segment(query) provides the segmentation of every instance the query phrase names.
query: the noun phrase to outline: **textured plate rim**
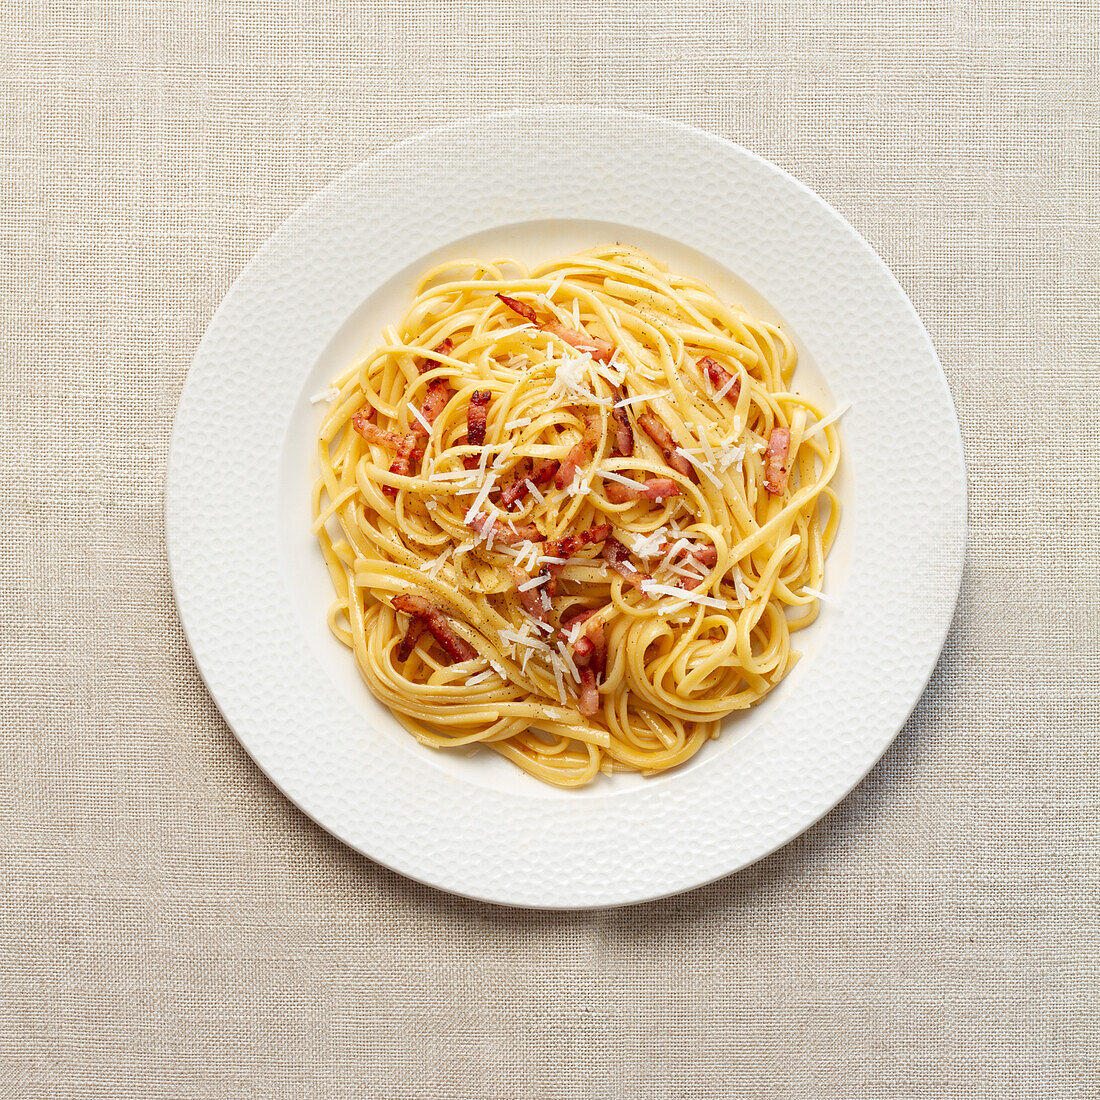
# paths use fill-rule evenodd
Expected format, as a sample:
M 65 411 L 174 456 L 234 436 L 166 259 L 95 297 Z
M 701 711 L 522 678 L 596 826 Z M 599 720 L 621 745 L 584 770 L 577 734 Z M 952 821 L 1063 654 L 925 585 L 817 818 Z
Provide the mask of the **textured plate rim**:
M 698 129 L 649 116 L 608 109 L 568 107 L 500 112 L 450 123 L 387 148 L 330 183 L 289 217 L 245 267 L 219 306 L 200 344 L 183 390 L 170 444 L 165 501 L 166 539 L 171 579 L 183 628 L 202 678 L 238 739 L 267 776 L 309 816 L 354 848 L 410 878 L 461 895 L 502 904 L 561 909 L 595 908 L 650 900 L 699 886 L 742 868 L 788 842 L 826 814 L 858 784 L 893 741 L 931 677 L 951 623 L 961 581 L 965 542 L 966 482 L 961 435 L 947 385 L 930 339 L 903 290 L 870 245 L 834 210 L 805 185 L 748 150 Z M 504 873 L 480 874 L 476 866 L 465 866 L 459 876 L 441 872 L 439 862 L 418 860 L 416 849 L 390 850 L 384 842 L 385 821 L 358 822 L 355 828 L 317 790 L 286 771 L 286 728 L 273 737 L 271 713 L 240 711 L 240 666 L 225 662 L 210 631 L 212 609 L 194 583 L 203 531 L 195 526 L 195 449 L 203 445 L 188 417 L 200 411 L 203 385 L 210 380 L 210 360 L 222 349 L 214 347 L 232 326 L 250 284 L 266 276 L 266 264 L 287 261 L 286 247 L 301 245 L 300 236 L 347 199 L 349 186 L 367 186 L 372 173 L 416 151 L 484 135 L 489 127 L 520 140 L 534 121 L 601 129 L 684 146 L 732 171 L 735 164 L 753 176 L 757 184 L 770 179 L 790 195 L 800 195 L 823 225 L 845 237 L 853 256 L 874 271 L 875 294 L 907 320 L 930 384 L 929 400 L 938 401 L 937 438 L 944 447 L 951 499 L 934 514 L 942 540 L 935 604 L 923 629 L 918 678 L 910 675 L 903 694 L 907 701 L 892 700 L 891 715 L 862 746 L 857 760 L 794 820 L 784 820 L 752 841 L 717 848 L 670 873 L 668 865 L 651 876 L 594 883 L 590 874 L 582 890 L 558 879 L 528 879 L 513 866 Z

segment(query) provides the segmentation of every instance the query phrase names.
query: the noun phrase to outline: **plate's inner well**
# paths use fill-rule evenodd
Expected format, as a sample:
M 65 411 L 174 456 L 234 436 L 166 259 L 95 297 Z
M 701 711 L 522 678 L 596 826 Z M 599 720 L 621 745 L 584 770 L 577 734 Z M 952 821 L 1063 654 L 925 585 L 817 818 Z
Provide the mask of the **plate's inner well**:
M 731 715 L 724 721 L 722 735 L 681 767 L 651 779 L 626 773 L 599 777 L 584 789 L 563 791 L 543 785 L 491 751 L 438 751 L 418 744 L 371 695 L 359 675 L 353 657 L 330 633 L 325 621 L 333 590 L 315 538 L 310 533 L 310 488 L 316 475 L 315 440 L 325 406 L 311 401 L 368 344 L 380 341 L 380 328 L 402 316 L 413 296 L 416 283 L 424 271 L 448 260 L 515 257 L 531 265 L 606 243 L 621 242 L 638 246 L 669 267 L 706 280 L 723 298 L 783 327 L 798 348 L 799 360 L 792 387 L 830 407 L 838 402 L 798 334 L 759 293 L 726 268 L 700 252 L 652 232 L 606 222 L 563 219 L 518 223 L 468 236 L 427 253 L 364 298 L 313 364 L 303 364 L 301 388 L 280 458 L 279 482 L 282 565 L 298 624 L 334 687 L 363 719 L 359 734 L 368 753 L 370 738 L 391 737 L 405 750 L 448 772 L 457 781 L 544 798 L 575 799 L 629 791 L 640 784 L 675 783 L 677 776 L 706 766 L 731 747 L 734 740 L 761 726 L 787 692 L 794 690 L 841 610 L 856 514 L 849 464 L 843 459 L 833 483 L 841 501 L 842 518 L 837 539 L 826 564 L 825 591 L 828 596 L 817 621 L 794 639 L 802 659 L 770 696 L 751 709 Z

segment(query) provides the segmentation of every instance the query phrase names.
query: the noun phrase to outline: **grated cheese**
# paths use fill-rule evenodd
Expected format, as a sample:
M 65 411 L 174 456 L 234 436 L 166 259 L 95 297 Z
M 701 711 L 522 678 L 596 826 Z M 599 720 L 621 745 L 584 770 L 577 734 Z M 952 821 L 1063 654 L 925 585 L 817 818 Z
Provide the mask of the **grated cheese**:
M 735 591 L 739 602 L 743 608 L 751 601 L 751 593 L 747 585 L 741 570 L 739 567 L 735 567 L 733 571 Z
M 802 588 L 802 595 L 808 595 L 827 602 L 831 601 L 832 597 L 819 590 L 804 584 Z
M 530 425 L 532 421 L 532 417 L 521 417 L 508 422 L 503 427 L 503 431 L 509 431 Z
M 808 440 L 828 426 L 840 419 L 851 407 L 851 403 L 846 403 L 833 410 L 833 412 L 827 415 L 806 430 L 803 436 L 803 441 Z
M 485 682 L 494 676 L 499 674 L 494 668 L 490 668 L 472 677 L 466 681 L 466 686 L 475 686 Z
M 572 497 L 589 495 L 590 490 L 590 486 L 586 483 L 581 469 L 578 467 L 575 472 L 573 480 L 565 491 L 568 496 Z
M 536 499 L 537 503 L 541 504 L 545 504 L 545 496 L 533 482 L 527 478 L 526 483 L 530 492 Z
M 550 653 L 551 664 L 556 683 L 559 699 L 564 704 L 566 701 L 562 665 L 560 658 L 556 654 Z
M 491 473 L 482 485 L 470 508 L 465 516 L 464 522 L 468 525 L 472 519 L 486 502 L 492 490 L 497 479 L 497 474 Z
M 563 271 L 558 274 L 544 293 L 547 299 L 552 300 L 557 292 L 560 288 L 567 274 Z
M 450 547 L 441 553 L 438 557 L 422 563 L 419 567 L 420 570 L 426 572 L 432 577 L 436 577 L 442 567 L 450 556 L 452 551 Z
M 673 614 L 684 610 L 690 605 L 686 602 L 682 600 L 676 603 L 660 606 L 657 610 L 658 615 Z
M 667 541 L 666 528 L 661 528 L 649 535 L 634 534 L 631 548 L 638 557 L 649 558 L 660 556 Z
M 560 640 L 555 644 L 561 655 L 567 669 L 575 682 L 580 683 L 580 676 L 576 665 L 568 649 L 564 643 Z
M 335 387 L 330 387 L 329 389 L 313 394 L 309 399 L 311 404 L 330 403 L 338 398 L 340 394 L 340 390 Z
M 739 375 L 731 375 L 727 382 L 724 383 L 718 390 L 714 392 L 714 397 L 715 401 L 721 400 L 733 387 L 739 380 Z
M 493 335 L 498 341 L 508 337 L 537 327 L 533 322 L 525 322 L 524 323 L 494 332 Z
M 638 395 L 631 397 L 625 398 L 616 402 L 614 407 L 619 408 L 624 408 L 637 403 L 654 401 L 660 399 L 671 396 L 672 392 L 671 389 L 656 393 Z
M 649 595 L 667 595 L 675 597 L 680 600 L 720 609 L 728 609 L 728 603 L 717 598 L 695 593 L 672 586 L 658 583 L 653 581 L 643 581 L 641 585 L 642 591 Z
M 619 483 L 634 489 L 640 490 L 642 487 L 641 483 L 610 470 L 600 469 L 598 472 L 601 477 L 608 480 Z
M 502 467 L 503 463 L 515 448 L 516 444 L 515 439 L 510 439 L 505 443 L 496 456 L 493 462 L 493 468 L 498 469 Z
M 716 487 L 722 489 L 722 482 L 715 474 L 710 464 L 699 460 L 692 455 L 689 451 L 681 447 L 676 447 L 675 452 L 683 457 L 712 483 Z
M 413 415 L 425 429 L 430 437 L 432 434 L 432 425 L 423 415 L 421 411 L 414 406 L 411 402 L 407 402 L 407 406 Z
M 527 591 L 545 584 L 550 580 L 549 574 L 541 574 L 529 580 L 518 585 L 517 590 L 521 592 Z

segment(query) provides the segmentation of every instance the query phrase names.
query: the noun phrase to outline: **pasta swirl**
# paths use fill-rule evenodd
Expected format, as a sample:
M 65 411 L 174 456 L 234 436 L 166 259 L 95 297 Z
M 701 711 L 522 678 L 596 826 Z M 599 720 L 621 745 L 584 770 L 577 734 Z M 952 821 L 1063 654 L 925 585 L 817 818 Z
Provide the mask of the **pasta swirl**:
M 438 748 L 485 745 L 541 780 L 564 787 L 584 786 L 602 771 L 662 772 L 691 758 L 731 712 L 751 707 L 778 684 L 797 660 L 791 637 L 816 619 L 826 557 L 839 523 L 839 504 L 830 485 L 840 457 L 836 418 L 790 388 L 797 352 L 782 329 L 723 302 L 704 282 L 672 272 L 634 247 L 602 247 L 529 270 L 513 259 L 451 262 L 426 273 L 404 318 L 336 379 L 318 438 L 319 475 L 313 491 L 314 525 L 335 589 L 329 627 L 353 652 L 369 689 L 421 743 Z

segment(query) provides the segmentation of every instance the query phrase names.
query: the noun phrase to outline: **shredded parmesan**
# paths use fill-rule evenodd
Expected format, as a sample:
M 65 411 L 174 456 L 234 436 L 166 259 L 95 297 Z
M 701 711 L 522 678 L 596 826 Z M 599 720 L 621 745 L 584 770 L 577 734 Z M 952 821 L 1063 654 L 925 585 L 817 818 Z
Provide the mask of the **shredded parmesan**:
M 527 591 L 545 584 L 550 580 L 549 574 L 540 574 L 535 577 L 518 585 L 517 590 L 521 592 Z
M 478 513 L 487 500 L 494 486 L 497 476 L 495 473 L 491 473 L 482 485 L 470 508 L 465 515 L 464 521 L 468 526 L 471 521 Z
M 565 644 L 560 640 L 555 644 L 567 669 L 575 682 L 580 683 L 580 675 L 571 654 Z
M 723 398 L 733 387 L 739 380 L 738 375 L 731 375 L 729 379 L 714 393 L 714 399 L 717 401 Z
M 709 480 L 716 487 L 722 489 L 722 482 L 715 474 L 709 463 L 702 462 L 696 458 L 687 450 L 681 447 L 676 447 L 675 452 L 685 458 L 689 463 Z
M 629 487 L 640 491 L 642 487 L 641 483 L 626 477 L 614 471 L 604 469 L 600 469 L 598 472 L 601 477 L 608 480 L 622 484 Z
M 432 433 L 432 425 L 423 415 L 421 411 L 414 406 L 412 402 L 407 402 L 407 406 L 413 415 L 425 429 L 430 437 Z
M 808 595 L 827 602 L 830 601 L 832 597 L 817 589 L 803 584 L 802 591 L 802 595 Z
M 526 483 L 529 490 L 539 504 L 545 503 L 545 496 L 534 483 L 534 482 L 527 478 Z
M 548 300 L 552 300 L 557 292 L 560 288 L 566 276 L 565 271 L 560 271 L 545 292 L 545 295 Z
M 671 389 L 651 394 L 643 394 L 625 398 L 615 402 L 615 408 L 624 408 L 634 404 L 645 402 L 652 402 L 672 395 Z
M 742 607 L 746 606 L 751 600 L 751 593 L 747 585 L 741 570 L 738 566 L 733 569 L 734 584 L 737 598 Z
M 631 549 L 638 557 L 651 558 L 662 555 L 663 549 L 667 542 L 666 528 L 661 528 L 649 535 L 634 534 Z
M 649 595 L 667 595 L 675 597 L 680 600 L 725 610 L 729 605 L 726 601 L 693 592 L 669 585 L 662 584 L 652 581 L 643 581 L 641 585 L 642 591 Z
M 803 441 L 808 440 L 828 426 L 840 419 L 851 407 L 850 402 L 837 407 L 837 408 L 807 429 L 803 435 Z
M 503 429 L 505 431 L 509 431 L 530 425 L 532 422 L 532 417 L 520 417 L 504 424 Z
M 340 394 L 340 390 L 335 387 L 330 387 L 329 389 L 313 394 L 309 399 L 311 404 L 330 403 L 338 398 Z
M 449 547 L 441 553 L 438 557 L 422 563 L 419 567 L 420 570 L 426 572 L 432 577 L 436 577 L 442 567 L 451 555 L 452 551 Z

